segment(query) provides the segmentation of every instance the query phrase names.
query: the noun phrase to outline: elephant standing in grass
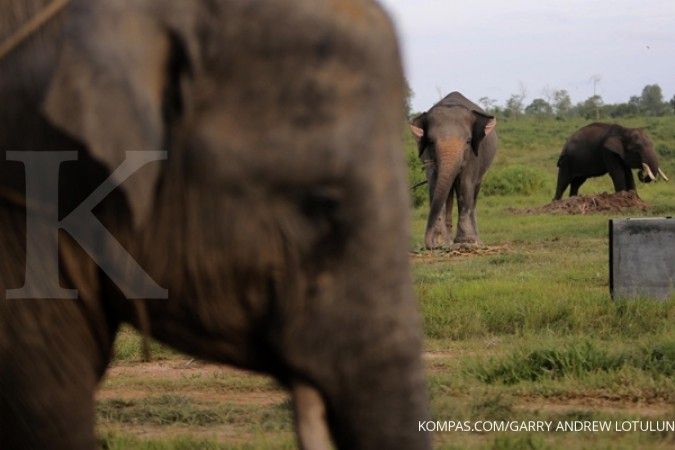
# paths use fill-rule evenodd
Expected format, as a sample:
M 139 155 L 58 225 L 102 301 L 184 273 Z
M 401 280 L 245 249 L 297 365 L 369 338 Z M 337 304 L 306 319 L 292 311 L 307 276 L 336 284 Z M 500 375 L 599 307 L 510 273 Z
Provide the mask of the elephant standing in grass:
M 293 392 L 299 443 L 303 449 L 329 449 L 329 438 L 340 449 L 427 449 L 430 439 L 416 427 L 427 416 L 419 321 L 411 291 L 408 256 L 408 211 L 404 164 L 399 132 L 404 84 L 394 32 L 387 16 L 371 0 L 264 0 L 260 2 L 156 0 L 72 0 L 68 6 L 35 30 L 0 60 L 0 444 L 3 449 L 95 449 L 94 392 L 109 362 L 119 324 L 129 323 L 164 343 L 194 356 L 272 375 Z M 49 215 L 55 207 L 64 229 L 57 250 L 60 278 L 52 288 L 77 290 L 76 299 L 10 298 L 6 291 L 20 289 L 30 273 L 49 282 L 49 244 L 56 234 L 39 219 L 28 233 L 26 217 Z M 115 279 L 116 265 L 110 273 L 93 261 L 108 260 L 116 241 L 160 287 L 169 290 L 166 298 L 130 298 Z M 144 151 L 166 151 L 166 160 L 148 164 L 92 207 L 90 221 L 104 224 L 93 236 L 67 221 L 105 180 L 117 180 L 120 165 Z M 44 189 L 49 177 L 30 178 L 21 155 L 54 153 L 69 151 L 58 175 L 58 205 L 35 202 L 25 194 L 30 182 Z M 0 0 L 0 43 L 54 3 L 47 0 Z M 41 249 L 46 250 L 30 263 L 27 250 Z
M 459 214 L 455 243 L 475 243 L 479 241 L 476 217 L 476 205 L 482 179 L 491 164 L 497 149 L 496 119 L 458 92 L 453 92 L 427 111 L 414 119 L 411 125 L 411 130 L 418 144 L 419 156 L 425 165 L 430 197 L 430 209 L 425 234 L 425 247 L 431 249 L 444 244 L 436 240 L 438 230 L 444 242 L 451 242 L 453 198 L 456 194 Z
M 578 130 L 568 139 L 558 160 L 558 179 L 554 200 L 560 200 L 570 184 L 570 196 L 576 196 L 580 187 L 588 178 L 601 176 L 609 173 L 616 192 L 625 191 L 636 191 L 636 186 L 631 169 L 639 169 L 638 179 L 645 184 L 656 180 L 659 176 L 668 182 L 668 178 L 659 165 L 658 159 L 651 140 L 643 129 L 633 129 L 614 124 L 593 123 Z

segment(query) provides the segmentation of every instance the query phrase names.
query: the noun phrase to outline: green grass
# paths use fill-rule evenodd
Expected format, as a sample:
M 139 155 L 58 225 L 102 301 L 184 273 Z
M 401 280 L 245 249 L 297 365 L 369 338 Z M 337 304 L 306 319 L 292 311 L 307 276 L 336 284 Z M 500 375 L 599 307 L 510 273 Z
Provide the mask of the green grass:
M 484 179 L 481 190 L 484 196 L 505 195 L 529 195 L 541 191 L 545 185 L 545 179 L 541 172 L 527 166 L 517 164 L 492 171 Z
M 563 347 L 544 347 L 524 352 L 520 350 L 499 361 L 492 361 L 478 365 L 474 373 L 477 379 L 489 384 L 495 383 L 514 384 L 526 381 L 538 381 L 545 378 L 552 379 L 561 379 L 566 377 L 581 378 L 590 373 L 599 372 L 617 372 L 625 368 L 631 368 L 647 372 L 655 376 L 671 377 L 675 372 L 675 341 L 670 341 L 651 343 L 644 348 L 636 349 L 632 347 L 626 350 L 606 349 L 604 345 L 587 341 Z
M 117 337 L 114 348 L 114 357 L 116 362 L 139 362 L 142 358 L 142 345 L 143 339 L 129 327 L 123 327 Z M 153 360 L 170 359 L 180 355 L 179 353 L 158 343 L 152 339 L 148 339 L 148 343 L 151 356 Z
M 416 295 L 422 312 L 427 352 L 443 352 L 425 360 L 432 415 L 437 420 L 584 420 L 675 419 L 675 298 L 664 302 L 645 299 L 619 302 L 610 299 L 608 281 L 608 219 L 636 214 L 594 214 L 581 216 L 513 214 L 510 209 L 540 206 L 549 202 L 554 193 L 557 158 L 567 136 L 588 121 L 574 119 L 561 121 L 526 119 L 500 121 L 498 128 L 501 144 L 488 178 L 493 186 L 478 201 L 478 219 L 481 238 L 486 244 L 505 248 L 500 254 L 454 258 L 440 252 L 430 257 L 413 257 L 413 273 Z M 167 379 L 119 374 L 106 380 L 104 389 L 148 392 L 148 396 L 138 399 L 109 398 L 98 403 L 99 424 L 104 449 L 210 449 L 295 448 L 287 401 L 249 405 L 203 400 L 211 394 L 278 393 L 280 388 L 271 380 L 239 373 L 186 375 Z M 675 446 L 675 436 L 655 433 L 438 433 L 433 436 L 436 449 L 666 449 Z M 653 139 L 665 171 L 675 180 L 675 116 L 658 118 L 635 118 L 618 121 L 624 125 L 646 127 Z M 639 195 L 652 207 L 645 215 L 658 216 L 675 214 L 675 184 L 658 183 L 638 186 Z M 140 359 L 140 342 L 137 335 L 125 329 L 116 346 L 118 366 L 133 365 Z M 427 211 L 425 187 L 413 193 L 417 207 L 413 212 L 411 249 L 421 248 Z M 407 131 L 405 137 L 411 184 L 424 179 L 414 145 Z M 582 195 L 613 190 L 609 176 L 590 180 L 581 189 Z M 155 358 L 181 362 L 182 355 L 152 344 Z M 145 435 L 148 429 L 167 431 L 167 435 Z
M 413 258 L 415 289 L 422 312 L 427 350 L 460 352 L 439 368 L 435 362 L 428 377 L 434 416 L 440 419 L 449 417 L 526 418 L 539 417 L 533 409 L 518 413 L 511 407 L 515 401 L 560 402 L 575 398 L 590 405 L 602 399 L 625 405 L 649 403 L 673 404 L 675 400 L 675 298 L 665 302 L 645 300 L 614 302 L 608 292 L 608 219 L 637 213 L 574 216 L 513 214 L 509 208 L 529 208 L 547 204 L 553 196 L 557 174 L 556 161 L 567 136 L 587 122 L 577 119 L 567 121 L 519 119 L 499 122 L 500 149 L 485 182 L 491 187 L 479 198 L 478 219 L 481 238 L 488 245 L 507 247 L 501 254 L 461 258 Z M 631 433 L 622 435 L 566 435 L 436 436 L 440 448 L 666 448 L 673 443 L 673 437 L 655 437 Z M 645 127 L 651 135 L 665 171 L 675 174 L 675 117 L 621 120 L 622 125 Z M 644 215 L 661 216 L 675 213 L 675 185 L 662 182 L 638 187 L 639 194 L 652 208 Z M 410 246 L 415 249 L 422 247 L 427 207 L 423 205 L 413 211 L 413 239 Z M 609 176 L 590 180 L 580 190 L 586 194 L 613 191 Z M 585 407 L 583 412 L 593 418 L 608 414 L 601 408 Z M 613 412 L 615 418 L 629 417 L 631 412 Z M 531 185 L 525 183 L 527 173 L 534 174 Z M 665 417 L 675 418 L 675 407 Z M 408 155 L 414 154 L 415 148 L 408 145 Z

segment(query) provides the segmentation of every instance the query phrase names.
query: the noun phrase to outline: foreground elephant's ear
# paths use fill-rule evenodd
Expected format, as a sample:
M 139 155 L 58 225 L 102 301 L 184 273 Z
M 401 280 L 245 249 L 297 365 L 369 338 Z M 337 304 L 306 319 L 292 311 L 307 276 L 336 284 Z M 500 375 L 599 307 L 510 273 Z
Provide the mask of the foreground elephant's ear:
M 495 130 L 497 122 L 495 117 L 482 113 L 474 112 L 475 120 L 472 132 L 472 148 L 475 154 L 478 154 L 478 149 L 483 139 Z
M 63 50 L 45 101 L 44 110 L 49 120 L 85 145 L 94 157 L 104 163 L 112 172 L 121 165 L 129 151 L 161 151 L 166 133 L 163 116 L 163 99 L 167 85 L 167 68 L 169 61 L 171 43 L 167 32 L 150 17 L 127 8 L 119 2 L 76 2 L 70 9 Z M 154 162 L 146 165 L 122 184 L 137 226 L 150 214 L 161 163 Z
M 621 140 L 618 136 L 611 136 L 606 139 L 604 143 L 604 147 L 613 152 L 619 156 L 623 159 L 625 158 L 625 150 L 623 144 Z

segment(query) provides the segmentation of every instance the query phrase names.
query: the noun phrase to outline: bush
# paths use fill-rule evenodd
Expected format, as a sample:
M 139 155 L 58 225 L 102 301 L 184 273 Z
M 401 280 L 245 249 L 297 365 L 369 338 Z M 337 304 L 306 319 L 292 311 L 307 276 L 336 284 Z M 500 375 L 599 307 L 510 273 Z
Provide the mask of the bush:
M 530 195 L 542 189 L 545 184 L 544 176 L 537 170 L 521 165 L 513 165 L 497 171 L 489 172 L 482 184 L 481 192 L 485 195 L 489 196 L 506 195 Z

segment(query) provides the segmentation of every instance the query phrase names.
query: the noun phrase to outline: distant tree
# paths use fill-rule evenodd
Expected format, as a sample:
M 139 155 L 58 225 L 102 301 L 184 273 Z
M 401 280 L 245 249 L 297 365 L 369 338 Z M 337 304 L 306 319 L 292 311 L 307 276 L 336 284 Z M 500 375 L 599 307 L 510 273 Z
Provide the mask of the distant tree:
M 641 111 L 641 98 L 638 96 L 631 96 L 628 103 L 632 109 L 633 108 L 636 112 L 638 115 Z
M 519 92 L 512 95 L 507 101 L 505 106 L 504 113 L 507 117 L 512 117 L 516 118 L 523 114 L 525 103 L 524 102 L 527 96 L 527 91 L 526 87 L 523 82 L 519 82 Z
M 543 116 L 547 116 L 552 115 L 553 109 L 549 103 L 545 100 L 541 98 L 535 98 L 525 109 L 526 114 L 530 115 Z
M 670 106 L 674 113 L 675 111 L 675 95 L 673 95 L 673 96 L 669 102 Z
M 480 97 L 479 102 L 485 111 L 489 113 L 493 113 L 496 105 L 497 104 L 497 100 L 487 97 Z
M 648 115 L 657 116 L 664 115 L 667 111 L 667 106 L 664 102 L 661 87 L 657 84 L 644 86 L 640 99 L 641 110 Z
M 634 116 L 640 114 L 639 104 L 631 101 L 626 103 L 622 103 L 614 105 L 605 105 L 607 106 L 611 106 L 610 110 L 605 110 L 606 113 L 612 117 L 617 117 Z
M 509 117 L 516 117 L 520 116 L 523 112 L 524 106 L 524 100 L 521 96 L 517 94 L 513 94 L 506 102 L 505 110 L 505 114 Z
M 505 115 L 504 110 L 504 108 L 498 105 L 495 105 L 489 112 L 494 115 L 497 116 L 501 116 Z
M 412 108 L 411 103 L 414 93 L 406 79 L 404 82 L 404 94 L 405 96 L 404 111 L 406 118 L 410 119 L 412 115 Z
M 569 94 L 567 90 L 556 90 L 553 94 L 553 106 L 555 113 L 557 117 L 565 117 L 569 115 L 572 109 L 572 102 Z
M 594 119 L 598 120 L 600 117 L 600 112 L 603 105 L 603 101 L 601 95 L 593 95 L 583 102 L 577 105 L 578 114 L 588 119 Z

